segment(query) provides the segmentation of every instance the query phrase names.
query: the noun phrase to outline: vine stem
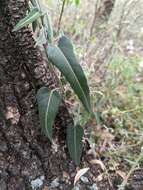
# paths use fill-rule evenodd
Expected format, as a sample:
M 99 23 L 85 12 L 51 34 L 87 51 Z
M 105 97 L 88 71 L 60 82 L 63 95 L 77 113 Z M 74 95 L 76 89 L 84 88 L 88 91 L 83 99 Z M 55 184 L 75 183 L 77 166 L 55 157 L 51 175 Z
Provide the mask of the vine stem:
M 62 7 L 59 19 L 58 26 L 58 33 L 60 30 L 62 18 L 64 11 L 66 0 L 63 0 Z
M 50 69 L 55 75 L 58 81 L 58 77 L 53 65 L 52 64 L 49 60 L 48 62 Z M 43 20 L 41 16 L 41 28 L 42 26 L 44 30 L 44 34 L 46 40 L 47 38 L 47 34 L 45 30 Z M 43 48 L 47 57 L 48 60 L 47 49 L 48 41 L 47 39 L 46 44 L 43 44 Z M 62 94 L 64 94 L 64 90 L 65 91 L 63 86 L 61 82 L 61 80 L 59 80 L 59 85 L 61 89 Z M 40 10 L 42 11 L 41 6 L 39 2 L 39 0 L 36 0 L 37 4 L 38 5 Z M 52 41 L 51 39 L 51 41 L 50 44 Z M 48 14 L 47 15 L 48 17 Z

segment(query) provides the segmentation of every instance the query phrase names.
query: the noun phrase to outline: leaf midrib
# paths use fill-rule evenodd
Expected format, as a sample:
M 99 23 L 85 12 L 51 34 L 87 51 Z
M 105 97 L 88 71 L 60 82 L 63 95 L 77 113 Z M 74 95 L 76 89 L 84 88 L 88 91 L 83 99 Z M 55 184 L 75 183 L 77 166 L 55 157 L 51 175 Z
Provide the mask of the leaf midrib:
M 27 19 L 24 21 L 21 20 L 18 24 L 22 26 L 18 26 L 12 31 L 14 31 L 21 29 L 24 25 L 25 27 L 25 25 L 28 21 L 33 19 L 33 17 L 35 17 L 36 14 L 36 18 L 35 21 L 37 18 L 37 16 L 40 16 L 40 12 L 39 11 L 33 10 L 33 13 L 35 11 L 35 13 L 33 15 L 33 16 L 32 16 L 28 19 Z M 27 16 L 29 16 L 28 14 Z M 31 13 L 32 13 L 32 12 L 31 11 Z
M 48 130 L 47 129 L 48 114 L 50 105 L 50 101 L 55 90 L 52 90 L 50 93 L 48 100 L 47 108 L 45 114 L 45 121 L 46 131 L 49 138 L 51 141 L 51 138 Z
M 75 159 L 77 163 L 77 152 L 76 143 L 77 145 L 76 138 L 76 128 L 74 126 L 74 139 L 75 145 L 74 143 L 75 147 Z
M 71 69 L 73 74 L 74 74 L 75 78 L 77 82 L 78 83 L 83 95 L 85 100 L 86 100 L 86 104 L 88 105 L 88 109 L 90 110 L 88 101 L 86 96 L 85 95 L 84 91 L 83 90 L 77 77 L 72 68 L 64 54 L 63 54 L 65 58 L 67 61 L 67 62 Z
M 60 48 L 57 47 L 63 55 L 71 70 L 73 74 L 74 75 L 77 82 L 80 88 L 80 90 L 81 90 L 83 95 L 86 102 L 87 108 L 88 106 L 88 110 L 89 112 L 92 110 L 90 110 L 88 101 L 86 96 L 85 95 L 85 94 L 81 86 L 79 81 L 72 68 L 67 59 L 60 49 Z

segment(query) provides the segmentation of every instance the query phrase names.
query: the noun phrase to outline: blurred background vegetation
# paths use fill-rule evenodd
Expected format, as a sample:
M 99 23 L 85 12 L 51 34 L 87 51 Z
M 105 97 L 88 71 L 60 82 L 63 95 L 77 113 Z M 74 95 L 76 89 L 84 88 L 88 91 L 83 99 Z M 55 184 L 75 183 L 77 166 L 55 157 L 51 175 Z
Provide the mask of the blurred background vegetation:
M 91 92 L 92 104 L 96 117 L 96 121 L 89 117 L 87 113 L 85 113 L 68 85 L 65 88 L 67 98 L 71 101 L 67 101 L 71 108 L 71 112 L 75 115 L 76 119 L 75 122 L 79 122 L 85 127 L 89 143 L 95 144 L 97 155 L 102 155 L 102 157 L 110 158 L 108 169 L 111 170 L 119 170 L 119 166 L 123 160 L 126 163 L 127 169 L 122 171 L 122 176 L 124 171 L 129 171 L 134 165 L 138 167 L 143 166 L 143 158 L 139 159 L 138 158 L 141 154 L 143 143 L 143 60 L 143 48 L 142 44 L 143 34 L 143 0 L 96 0 L 66 1 L 63 11 L 63 15 L 60 22 L 60 17 L 63 4 L 63 0 L 42 0 L 43 4 L 48 10 L 51 17 L 53 27 L 56 31 L 58 27 L 74 41 L 75 46 L 78 57 L 87 77 Z M 135 162 L 138 159 L 138 163 Z

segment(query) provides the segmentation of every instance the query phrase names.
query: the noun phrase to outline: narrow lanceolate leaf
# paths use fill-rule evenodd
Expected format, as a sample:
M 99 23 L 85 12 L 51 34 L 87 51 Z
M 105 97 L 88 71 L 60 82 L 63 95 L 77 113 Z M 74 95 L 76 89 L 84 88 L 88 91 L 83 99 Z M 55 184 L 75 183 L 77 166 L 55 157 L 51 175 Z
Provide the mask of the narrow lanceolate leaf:
M 39 111 L 40 125 L 42 129 L 42 130 L 47 137 L 52 141 L 52 129 L 56 115 L 58 111 L 59 106 L 61 101 L 61 97 L 59 93 L 55 89 L 51 91 L 50 91 L 45 87 L 41 87 L 43 88 L 40 88 L 37 94 L 38 108 Z
M 49 13 L 45 14 L 44 18 L 43 21 L 44 19 L 44 24 L 47 34 L 47 38 L 50 43 L 52 42 L 53 36 L 53 30 L 51 20 L 49 15 L 47 14 Z
M 37 3 L 36 0 L 30 0 L 30 1 L 34 7 L 37 7 Z
M 38 26 L 37 20 L 36 20 L 32 22 L 32 28 L 33 32 L 35 32 Z
M 25 18 L 24 18 L 17 23 L 13 30 L 14 31 L 20 30 L 22 28 L 30 24 L 36 20 L 41 16 L 42 16 L 42 13 L 36 8 L 35 8 L 30 12 L 29 13 Z
M 80 160 L 82 152 L 82 140 L 84 132 L 83 133 L 83 128 L 80 126 L 79 125 L 72 127 L 68 127 L 67 130 L 67 141 L 69 152 L 71 157 L 78 166 L 80 164 Z
M 62 36 L 59 40 L 59 41 L 58 45 L 61 50 L 67 59 L 71 66 L 77 78 L 79 83 L 80 83 L 81 87 L 82 88 L 84 92 L 86 97 L 89 104 L 90 106 L 90 95 L 89 88 L 88 86 L 86 77 L 81 66 L 80 65 L 74 52 L 73 44 L 71 40 L 67 37 L 66 36 Z
M 87 111 L 90 112 L 91 112 L 90 101 L 89 103 L 88 97 L 87 97 L 85 92 L 80 82 L 71 65 L 60 49 L 57 47 L 49 44 L 47 52 L 48 53 L 48 57 L 52 64 L 56 66 L 59 69 L 66 79 L 70 84 L 72 88 L 79 98 Z

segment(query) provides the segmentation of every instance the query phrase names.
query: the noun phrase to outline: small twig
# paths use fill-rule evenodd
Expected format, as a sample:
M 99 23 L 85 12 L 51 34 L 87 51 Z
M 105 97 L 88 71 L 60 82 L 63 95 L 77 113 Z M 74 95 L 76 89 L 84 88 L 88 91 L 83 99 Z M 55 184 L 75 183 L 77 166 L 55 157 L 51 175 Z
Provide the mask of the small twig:
M 59 20 L 58 25 L 58 33 L 60 30 L 62 18 L 64 11 L 66 0 L 63 0 L 62 7 Z
M 95 0 L 94 14 L 92 22 L 89 33 L 89 37 L 86 47 L 86 53 L 88 49 L 90 44 L 90 40 L 93 34 L 94 26 L 95 28 L 96 19 L 98 11 L 98 8 L 99 0 Z
M 98 8 L 99 0 L 98 0 L 95 2 L 94 15 L 93 19 L 90 30 L 90 36 L 89 34 L 90 38 L 91 38 L 93 34 L 93 30 L 95 25 L 97 13 L 98 12 Z
M 116 115 L 116 116 L 124 114 L 133 112 L 137 112 L 143 110 L 143 109 L 142 105 L 141 107 L 135 108 L 128 110 L 120 111 L 114 114 Z

